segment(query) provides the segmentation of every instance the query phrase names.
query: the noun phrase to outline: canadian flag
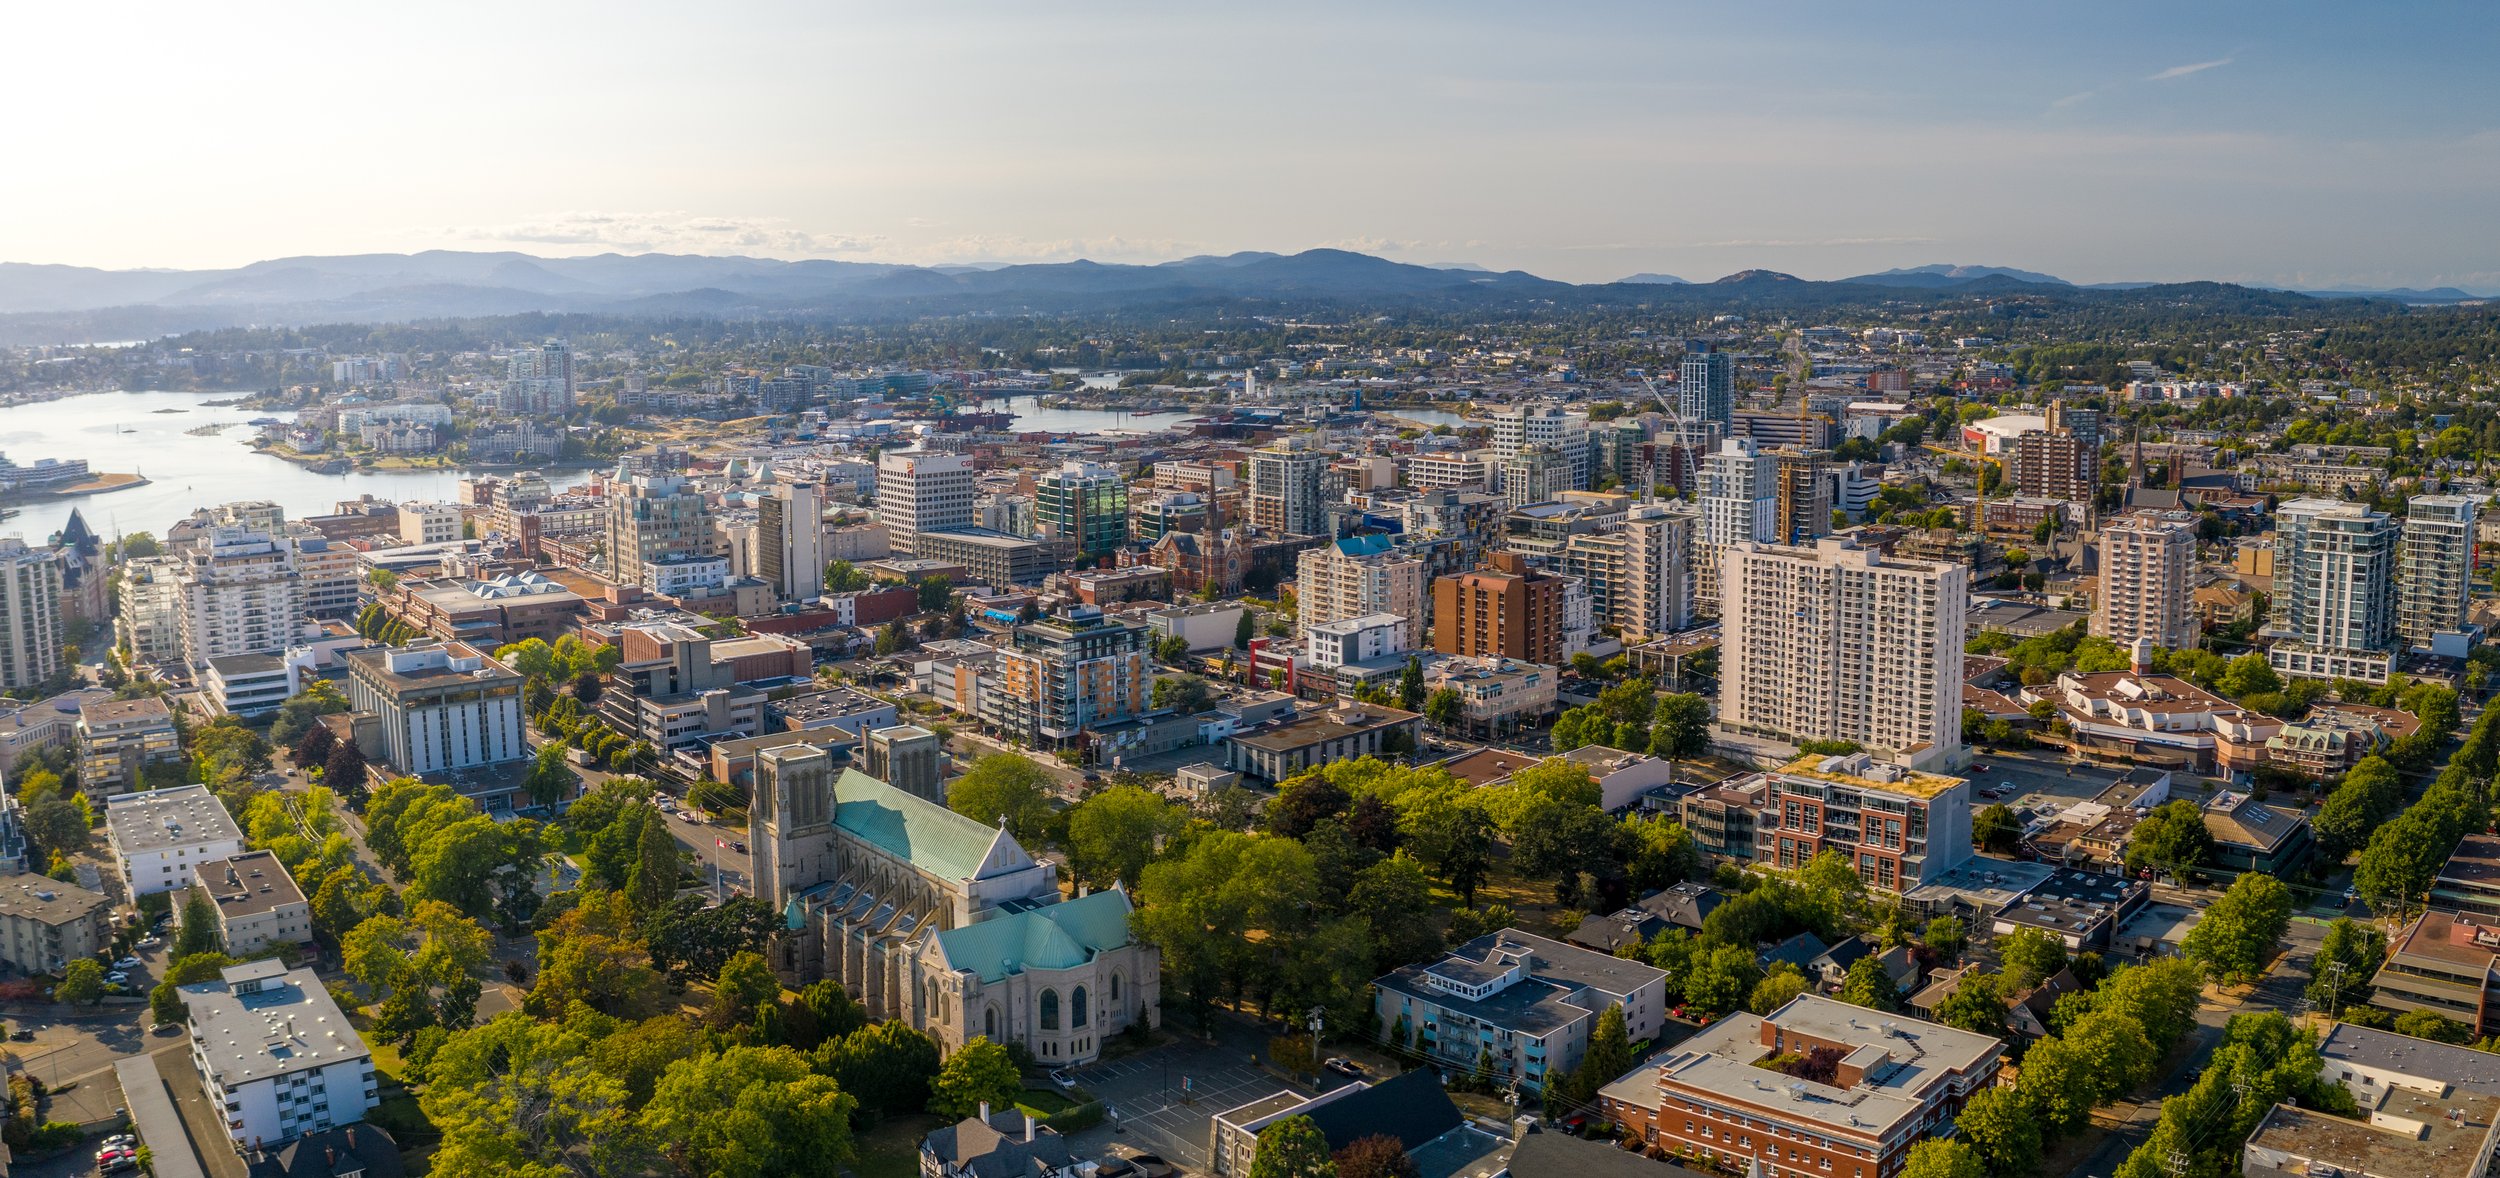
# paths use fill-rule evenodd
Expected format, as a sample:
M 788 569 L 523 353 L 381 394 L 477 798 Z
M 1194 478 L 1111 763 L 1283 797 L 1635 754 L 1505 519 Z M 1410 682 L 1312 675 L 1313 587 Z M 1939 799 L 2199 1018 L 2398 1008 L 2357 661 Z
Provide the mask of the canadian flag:
M 716 848 L 725 849 L 726 845 L 725 841 L 717 837 L 716 838 Z

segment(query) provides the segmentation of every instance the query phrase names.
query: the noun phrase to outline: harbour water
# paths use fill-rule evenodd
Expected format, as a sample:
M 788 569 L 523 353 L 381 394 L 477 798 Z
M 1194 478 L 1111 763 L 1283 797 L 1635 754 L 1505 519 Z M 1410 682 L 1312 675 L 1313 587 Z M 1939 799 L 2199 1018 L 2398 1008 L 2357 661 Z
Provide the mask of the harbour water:
M 292 417 L 291 413 L 204 404 L 240 394 L 151 391 L 95 393 L 0 409 L 0 451 L 25 464 L 43 457 L 85 458 L 94 472 L 142 473 L 150 482 L 134 489 L 14 504 L 12 516 L 0 522 L 0 536 L 17 535 L 38 543 L 60 529 L 73 508 L 82 510 L 90 526 L 108 537 L 120 532 L 146 531 L 159 535 L 194 508 L 247 498 L 277 502 L 290 518 L 329 513 L 337 502 L 368 494 L 391 499 L 452 499 L 464 471 L 450 467 L 417 471 L 355 471 L 327 476 L 250 449 L 251 419 Z M 586 477 L 585 472 L 547 472 L 551 483 L 565 487 Z M 190 432 L 212 425 L 225 427 L 215 432 Z
M 1202 413 L 1192 412 L 1134 413 L 1123 410 L 1059 409 L 1044 407 L 1038 394 L 981 401 L 976 408 L 986 412 L 1007 412 L 1015 415 L 1012 430 L 1062 432 L 1160 432 Z

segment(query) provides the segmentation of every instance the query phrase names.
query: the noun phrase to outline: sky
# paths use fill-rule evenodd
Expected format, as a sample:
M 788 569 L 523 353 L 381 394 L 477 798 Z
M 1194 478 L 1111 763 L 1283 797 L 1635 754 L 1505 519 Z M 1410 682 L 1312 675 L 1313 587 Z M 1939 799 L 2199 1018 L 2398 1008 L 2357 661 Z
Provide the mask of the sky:
M 1936 262 L 2016 266 L 2084 282 L 2210 279 L 2308 287 L 2499 286 L 2500 6 L 2480 3 L 1479 3 L 841 3 L 781 3 L 69 4 L 13 6 L 0 104 L 13 115 L 0 198 L 0 261 L 207 269 L 296 254 L 506 248 L 547 256 L 652 251 L 939 264 L 1069 260 L 1144 262 L 1249 249 L 1352 248 L 1414 263 L 1473 263 L 1579 282 L 1657 271 L 1700 281 L 1757 266 L 1819 279 Z

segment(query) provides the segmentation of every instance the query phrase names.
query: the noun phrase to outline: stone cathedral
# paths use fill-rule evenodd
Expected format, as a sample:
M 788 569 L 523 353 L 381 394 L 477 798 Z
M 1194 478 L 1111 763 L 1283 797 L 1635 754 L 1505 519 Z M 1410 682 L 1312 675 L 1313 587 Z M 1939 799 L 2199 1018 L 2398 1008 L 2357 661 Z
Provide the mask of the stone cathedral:
M 901 1018 L 952 1051 L 975 1036 L 1023 1044 L 1046 1064 L 1082 1063 L 1097 1057 L 1103 1040 L 1137 1022 L 1158 1023 L 1159 953 L 1129 935 L 1129 897 L 1117 889 L 1062 900 L 1053 864 L 1036 861 L 1007 831 L 955 813 L 932 799 L 852 769 L 839 770 L 823 748 L 797 744 L 758 752 L 749 838 L 757 897 L 781 910 L 786 935 L 774 939 L 777 968 L 800 984 L 827 977 L 838 982 L 877 1019 Z

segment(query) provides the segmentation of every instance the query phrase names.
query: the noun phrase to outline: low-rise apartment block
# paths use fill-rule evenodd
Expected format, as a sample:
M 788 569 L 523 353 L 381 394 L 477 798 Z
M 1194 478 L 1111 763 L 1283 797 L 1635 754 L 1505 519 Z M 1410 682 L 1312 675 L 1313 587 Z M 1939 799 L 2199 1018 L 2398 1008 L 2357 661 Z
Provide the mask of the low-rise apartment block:
M 145 769 L 152 764 L 181 762 L 182 754 L 171 712 L 161 697 L 145 696 L 129 700 L 101 699 L 81 703 L 77 728 L 81 789 L 92 798 L 104 798 L 141 788 Z
M 270 851 L 256 851 L 224 860 L 198 864 L 195 886 L 215 904 L 219 944 L 228 956 L 249 957 L 271 946 L 308 944 L 314 939 L 309 903 L 293 878 Z M 177 905 L 174 910 L 179 921 L 182 907 Z
M 111 897 L 73 884 L 36 876 L 19 876 L 0 886 L 0 965 L 23 974 L 59 974 L 71 960 L 93 957 L 111 946 Z
M 1950 1128 L 1970 1095 L 1994 1083 L 2006 1046 L 1996 1038 L 1896 1014 L 1887 1014 L 1809 994 L 1793 999 L 1767 1015 L 1732 1014 L 1677 1045 L 1656 1065 L 1642 1067 L 1600 1089 L 1601 1112 L 1653 1149 L 1695 1155 L 1729 1170 L 1782 1178 L 1897 1178 L 1915 1142 Z
M 231 815 L 205 784 L 126 794 L 109 799 L 106 811 L 107 840 L 117 868 L 133 898 L 187 887 L 193 883 L 197 864 L 229 859 L 244 852 L 243 835 Z
M 311 968 L 290 970 L 274 959 L 227 966 L 218 980 L 177 987 L 191 1018 L 190 1054 L 211 1107 L 221 1115 L 231 1145 L 238 1150 L 273 1147 L 300 1136 L 360 1122 L 378 1099 L 378 1086 L 368 1049 Z
M 1904 894 L 1948 872 L 1972 854 L 1969 787 L 1966 779 L 1906 769 L 1859 753 L 1845 756 L 1800 758 L 1767 776 L 1768 793 L 1757 836 L 1766 846 L 1760 858 L 1782 868 L 1800 868 L 1827 849 L 1847 857 L 1869 887 Z
M 1376 980 L 1375 1009 L 1381 1025 L 1428 1058 L 1463 1071 L 1488 1063 L 1497 1087 L 1514 1082 L 1524 1091 L 1541 1092 L 1549 1076 L 1578 1067 L 1597 1017 L 1609 1006 L 1623 1006 L 1628 1036 L 1633 1042 L 1653 1037 L 1664 1023 L 1664 972 L 1648 966 L 1511 928 L 1460 945 L 1438 961 L 1407 966 Z

